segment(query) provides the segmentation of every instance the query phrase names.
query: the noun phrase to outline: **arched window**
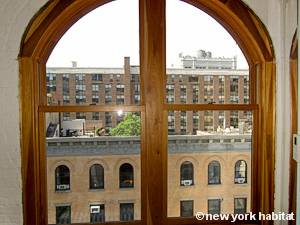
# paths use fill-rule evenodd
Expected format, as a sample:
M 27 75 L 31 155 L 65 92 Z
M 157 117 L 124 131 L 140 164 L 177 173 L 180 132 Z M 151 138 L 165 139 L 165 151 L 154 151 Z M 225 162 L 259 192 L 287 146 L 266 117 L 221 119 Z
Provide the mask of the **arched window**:
M 64 165 L 59 165 L 55 170 L 55 190 L 57 191 L 61 191 L 70 190 L 70 171 L 68 167 Z
M 134 172 L 133 167 L 132 165 L 128 163 L 125 163 L 121 165 L 119 171 L 119 176 L 120 188 L 133 188 L 134 186 Z
M 95 164 L 90 167 L 89 175 L 90 179 L 90 189 L 103 189 L 104 187 L 104 169 L 102 165 L 98 164 Z
M 247 183 L 247 163 L 243 160 L 238 160 L 235 164 L 235 175 L 234 182 L 237 184 L 242 184 Z
M 221 182 L 221 170 L 220 163 L 217 161 L 213 161 L 209 163 L 208 168 L 208 184 L 220 184 Z
M 181 164 L 180 171 L 180 185 L 183 186 L 190 186 L 194 184 L 194 171 L 193 164 L 191 162 L 187 161 Z
M 274 192 L 272 186 L 274 182 L 275 128 L 275 102 L 276 72 L 275 57 L 270 36 L 258 17 L 240 0 L 236 0 L 233 5 L 223 1 L 192 0 L 188 2 L 200 9 L 203 9 L 224 25 L 245 53 L 251 69 L 249 74 L 255 79 L 250 79 L 248 104 L 228 104 L 224 106 L 215 103 L 209 99 L 205 102 L 196 98 L 202 93 L 203 87 L 195 87 L 193 91 L 182 88 L 181 98 L 183 102 L 199 103 L 194 105 L 165 104 L 166 42 L 166 1 L 148 1 L 140 1 L 140 30 L 141 38 L 139 51 L 141 60 L 140 79 L 145 81 L 141 86 L 140 105 L 130 106 L 125 102 L 125 110 L 146 112 L 142 117 L 143 131 L 141 135 L 141 146 L 147 146 L 141 150 L 141 187 L 147 187 L 148 198 L 152 201 L 147 201 L 143 197 L 141 203 L 142 207 L 152 210 L 150 214 L 143 210 L 142 223 L 150 220 L 154 224 L 161 224 L 161 218 L 167 217 L 163 206 L 168 204 L 168 198 L 165 194 L 166 173 L 162 173 L 167 166 L 166 154 L 167 130 L 162 126 L 167 123 L 166 111 L 194 110 L 207 111 L 228 110 L 221 113 L 218 124 L 211 124 L 211 118 L 217 118 L 217 113 L 199 113 L 198 117 L 207 116 L 206 130 L 212 129 L 219 124 L 225 124 L 227 128 L 231 126 L 231 120 L 225 119 L 231 111 L 254 111 L 254 122 L 252 129 L 255 146 L 254 150 L 255 160 L 251 160 L 251 165 L 259 171 L 259 175 L 250 186 L 257 190 L 271 190 L 260 196 L 262 201 L 253 201 L 253 208 L 262 208 L 266 211 L 272 210 Z M 24 205 L 24 225 L 35 224 L 41 221 L 46 224 L 47 210 L 40 210 L 40 205 L 46 205 L 47 185 L 45 177 L 47 167 L 45 157 L 47 150 L 45 144 L 40 145 L 31 143 L 44 143 L 40 130 L 44 129 L 46 114 L 54 112 L 65 113 L 74 111 L 83 112 L 106 112 L 119 110 L 119 106 L 111 106 L 107 107 L 90 104 L 73 106 L 60 104 L 54 105 L 47 105 L 45 63 L 53 48 L 64 32 L 81 17 L 94 8 L 108 2 L 103 0 L 97 1 L 57 1 L 46 5 L 32 20 L 23 37 L 19 55 L 20 69 L 21 130 L 22 164 L 25 172 L 24 177 L 31 177 L 42 182 L 31 182 L 27 179 L 23 179 Z M 179 127 L 182 131 L 189 129 L 191 121 L 186 119 L 184 115 L 179 113 L 173 117 L 181 117 L 182 123 L 174 128 Z M 105 118 L 106 127 L 111 127 L 111 116 Z M 227 98 L 224 93 L 218 101 L 223 104 Z M 111 102 L 112 92 L 109 88 L 107 102 Z M 225 76 L 223 83 L 222 77 L 219 81 L 225 87 L 227 81 Z M 236 95 L 231 99 L 227 92 L 228 99 L 233 102 L 237 101 Z M 199 127 L 204 126 L 197 121 L 196 114 L 194 123 Z M 217 166 L 212 166 L 212 174 L 213 179 Z M 262 162 L 266 155 L 271 159 L 266 162 Z M 169 99 L 178 94 L 171 91 Z M 194 99 L 186 100 L 192 92 Z M 79 102 L 85 102 L 80 95 Z M 220 179 L 220 165 L 217 173 Z M 271 203 L 262 205 L 271 199 Z M 211 87 L 211 80 L 206 86 Z M 133 185 L 133 168 L 132 170 L 132 187 Z M 237 118 L 235 113 L 231 118 Z M 80 86 L 79 93 L 83 92 Z M 62 100 L 68 102 L 68 98 Z M 259 198 L 253 196 L 254 200 Z M 53 88 L 52 84 L 48 87 Z M 31 102 L 36 104 L 27 104 Z M 122 183 L 120 178 L 120 187 Z

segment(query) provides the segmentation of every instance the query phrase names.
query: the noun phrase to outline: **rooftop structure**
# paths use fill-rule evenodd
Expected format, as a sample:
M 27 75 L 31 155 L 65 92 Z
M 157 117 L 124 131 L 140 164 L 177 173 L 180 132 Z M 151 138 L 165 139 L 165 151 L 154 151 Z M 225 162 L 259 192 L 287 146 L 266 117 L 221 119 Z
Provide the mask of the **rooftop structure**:
M 183 68 L 188 69 L 195 69 L 214 70 L 236 70 L 237 68 L 237 58 L 235 55 L 233 58 L 217 57 L 212 57 L 212 53 L 209 51 L 202 50 L 198 50 L 197 52 L 197 56 L 183 55 L 183 53 L 180 53 L 179 56 L 181 58 L 182 66 Z

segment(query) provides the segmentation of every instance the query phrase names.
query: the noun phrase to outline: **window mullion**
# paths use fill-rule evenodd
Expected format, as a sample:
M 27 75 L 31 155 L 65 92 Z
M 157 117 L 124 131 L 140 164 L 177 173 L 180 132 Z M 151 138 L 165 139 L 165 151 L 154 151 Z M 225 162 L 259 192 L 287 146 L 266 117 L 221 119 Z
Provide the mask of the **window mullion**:
M 167 141 L 166 118 L 164 110 L 164 97 L 166 65 L 165 60 L 165 0 L 140 0 L 140 17 L 141 25 L 140 30 L 141 68 L 140 72 L 144 82 L 144 86 L 145 120 L 145 140 L 147 159 L 146 163 L 147 173 L 146 179 L 147 185 L 147 203 L 148 213 L 147 224 L 152 225 L 161 225 L 165 214 L 166 216 L 167 206 L 166 196 L 167 191 L 166 186 L 167 175 L 166 171 L 167 165 Z

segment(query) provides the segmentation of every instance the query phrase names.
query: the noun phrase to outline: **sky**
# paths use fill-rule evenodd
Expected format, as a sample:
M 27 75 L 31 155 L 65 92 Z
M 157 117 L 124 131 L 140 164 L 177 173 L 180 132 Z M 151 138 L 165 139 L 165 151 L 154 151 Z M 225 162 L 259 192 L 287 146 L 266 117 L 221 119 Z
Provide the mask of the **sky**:
M 82 18 L 68 30 L 57 44 L 49 58 L 47 64 L 48 67 L 71 67 L 71 61 L 76 61 L 79 67 L 123 67 L 124 56 L 129 56 L 132 65 L 139 65 L 139 39 L 138 0 L 117 0 L 106 4 L 92 11 Z M 236 55 L 238 59 L 238 68 L 243 69 L 248 68 L 247 62 L 235 41 L 223 27 L 211 17 L 199 9 L 178 0 L 167 0 L 166 17 L 166 25 L 167 29 L 166 38 L 167 47 L 166 51 L 167 57 L 167 67 L 180 67 L 179 53 L 186 55 L 196 56 L 197 51 L 201 49 L 212 52 L 213 57 L 233 57 Z

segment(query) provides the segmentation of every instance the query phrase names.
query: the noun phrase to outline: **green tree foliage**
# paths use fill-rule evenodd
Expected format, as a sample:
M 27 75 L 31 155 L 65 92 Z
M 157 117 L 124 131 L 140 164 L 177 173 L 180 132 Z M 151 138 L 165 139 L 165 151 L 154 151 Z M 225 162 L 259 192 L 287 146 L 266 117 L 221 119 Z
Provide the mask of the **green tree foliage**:
M 124 118 L 116 127 L 111 129 L 110 131 L 110 135 L 115 136 L 139 136 L 141 131 L 141 123 L 140 116 L 136 115 L 132 113 L 128 113 Z

